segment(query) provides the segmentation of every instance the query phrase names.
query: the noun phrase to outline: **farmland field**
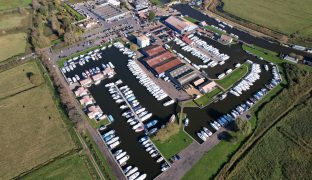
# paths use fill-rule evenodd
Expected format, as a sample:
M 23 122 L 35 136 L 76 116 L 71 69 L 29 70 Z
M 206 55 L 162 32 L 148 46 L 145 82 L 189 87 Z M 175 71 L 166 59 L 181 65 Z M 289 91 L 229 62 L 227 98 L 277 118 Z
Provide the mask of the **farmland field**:
M 285 117 L 253 147 L 247 155 L 238 164 L 230 175 L 230 179 L 253 179 L 256 177 L 260 179 L 305 179 L 311 175 L 312 161 L 311 146 L 312 148 L 312 119 L 310 115 L 312 106 L 312 98 L 310 97 L 307 101 L 294 109 Z
M 40 74 L 39 70 L 36 65 L 35 62 L 31 61 L 14 68 L 8 70 L 0 73 L 0 99 L 6 96 L 8 96 L 22 91 L 32 87 L 35 85 L 31 84 L 27 76 L 27 73 Z
M 2 10 L 6 10 L 20 7 L 24 7 L 30 5 L 32 2 L 32 0 L 0 0 L 0 11 Z
M 6 30 L 5 31 L 12 29 L 19 28 L 27 25 L 27 20 L 28 22 L 29 16 L 27 15 L 23 15 L 16 13 L 12 13 L 8 14 L 5 14 L 0 16 L 0 31 Z
M 63 179 L 79 179 L 90 180 L 92 179 L 89 174 L 88 170 L 83 160 L 77 153 L 60 159 L 31 173 L 23 177 L 23 179 L 28 180 L 34 180 L 41 179 L 45 176 L 45 179 L 56 179 L 54 180 Z
M 298 35 L 304 38 L 311 37 L 312 33 L 312 16 L 311 12 L 312 2 L 311 0 L 303 0 L 299 1 L 293 0 L 276 0 L 272 1 L 266 0 L 222 0 L 224 4 L 223 10 L 231 14 L 240 18 L 268 28 L 282 33 L 288 35 L 290 35 L 298 31 Z M 302 32 L 299 30 L 306 29 Z
M 25 52 L 26 44 L 26 33 L 17 33 L 15 34 L 10 34 L 2 36 L 0 36 L 0 62 L 5 60 L 15 55 L 17 55 Z
M 10 179 L 58 156 L 68 151 L 72 150 L 75 146 L 66 128 L 62 118 L 52 98 L 51 92 L 49 88 L 46 84 L 41 84 L 41 85 L 26 91 L 21 92 L 13 96 L 7 97 L 0 100 L 0 129 L 1 127 L 0 136 L 0 167 L 1 165 L 0 176 L 4 179 Z M 9 77 L 13 85 L 5 80 L 1 79 L 0 83 L 0 87 L 4 90 L 10 91 L 11 88 L 16 88 L 19 82 L 25 85 L 13 90 L 17 91 L 31 86 L 26 81 L 25 77 L 27 72 L 22 70 L 38 71 L 37 63 L 28 63 L 26 64 L 1 73 L 1 77 L 3 78 L 4 74 Z M 19 81 L 14 84 L 14 80 Z

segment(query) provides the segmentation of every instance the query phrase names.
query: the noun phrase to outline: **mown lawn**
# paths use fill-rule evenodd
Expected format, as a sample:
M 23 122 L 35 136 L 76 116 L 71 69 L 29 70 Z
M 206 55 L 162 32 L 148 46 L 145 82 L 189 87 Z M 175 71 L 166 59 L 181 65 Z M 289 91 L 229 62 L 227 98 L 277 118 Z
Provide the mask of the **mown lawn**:
M 0 0 L 0 10 L 6 10 L 20 7 L 24 7 L 30 5 L 32 2 L 32 0 Z
M 242 64 L 242 66 L 238 68 L 237 68 L 232 72 L 224 77 L 224 78 L 220 80 L 216 80 L 215 82 L 225 89 L 229 89 L 231 86 L 237 82 L 242 78 L 248 73 L 248 65 L 246 64 Z
M 70 179 L 75 180 L 77 179 L 92 180 L 92 178 L 89 173 L 86 165 L 84 161 L 81 156 L 77 153 L 57 160 L 31 173 L 26 176 L 22 178 L 27 180 L 48 179 L 55 180 L 64 179 Z
M 17 55 L 25 52 L 26 46 L 26 40 L 27 34 L 25 33 L 17 33 L 15 34 L 7 34 L 9 35 L 0 36 L 0 62 L 5 60 L 15 55 Z
M 197 104 L 201 106 L 205 106 L 211 103 L 213 99 L 213 97 L 217 95 L 217 94 L 221 92 L 221 89 L 218 87 L 216 88 L 210 92 L 195 100 L 194 100 Z
M 190 144 L 191 144 L 192 140 L 181 128 L 179 132 L 179 133 L 176 134 L 172 136 L 167 140 L 165 142 L 161 142 L 155 139 L 156 138 L 151 138 L 154 143 L 161 152 L 165 157 L 166 159 L 170 159 L 173 155 L 177 154 L 184 149 Z

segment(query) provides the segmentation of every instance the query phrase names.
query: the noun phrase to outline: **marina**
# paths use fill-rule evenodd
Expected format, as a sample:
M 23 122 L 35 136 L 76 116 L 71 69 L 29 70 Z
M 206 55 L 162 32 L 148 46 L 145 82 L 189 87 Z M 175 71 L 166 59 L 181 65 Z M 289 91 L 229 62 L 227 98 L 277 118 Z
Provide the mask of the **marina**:
M 150 141 L 148 136 L 152 136 L 177 114 L 181 110 L 175 99 L 171 98 L 175 89 L 169 92 L 168 89 L 176 87 L 164 88 L 164 83 L 170 83 L 166 76 L 157 78 L 152 76 L 145 70 L 140 61 L 135 58 L 135 53 L 120 43 L 116 43 L 107 47 L 103 47 L 89 54 L 91 59 L 83 63 L 81 60 L 84 56 L 71 60 L 79 63 L 74 68 L 71 62 L 61 70 L 71 86 L 80 85 L 86 87 L 104 115 L 108 114 L 111 124 L 99 131 L 104 141 L 122 170 L 127 179 L 152 179 L 158 176 L 161 172 L 171 167 L 154 144 Z M 241 64 L 246 62 L 250 64 L 251 68 L 241 81 L 237 82 L 229 91 L 224 93 L 221 97 L 203 108 L 183 108 L 187 116 L 184 129 L 193 139 L 200 143 L 208 140 L 210 136 L 228 123 L 232 121 L 248 109 L 259 100 L 271 89 L 278 84 L 280 80 L 277 68 L 271 64 L 246 53 L 242 48 L 240 43 L 227 46 L 207 37 L 198 34 L 191 39 L 196 43 L 196 52 L 179 40 L 169 42 L 165 48 L 171 47 L 176 55 L 211 79 L 221 79 L 220 73 L 229 74 Z M 103 74 L 108 67 L 112 72 Z M 98 80 L 94 76 L 102 73 Z M 87 83 L 81 83 L 87 79 L 91 80 Z

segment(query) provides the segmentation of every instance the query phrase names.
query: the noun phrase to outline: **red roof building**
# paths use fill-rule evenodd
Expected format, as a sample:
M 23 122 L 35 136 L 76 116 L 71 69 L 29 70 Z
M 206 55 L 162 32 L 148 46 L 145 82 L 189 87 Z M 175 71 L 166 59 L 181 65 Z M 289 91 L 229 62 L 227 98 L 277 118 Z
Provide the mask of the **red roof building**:
M 153 69 L 155 70 L 157 74 L 161 74 L 169 70 L 182 63 L 180 60 L 176 59 L 174 60 L 172 60 L 166 63 L 156 67 Z

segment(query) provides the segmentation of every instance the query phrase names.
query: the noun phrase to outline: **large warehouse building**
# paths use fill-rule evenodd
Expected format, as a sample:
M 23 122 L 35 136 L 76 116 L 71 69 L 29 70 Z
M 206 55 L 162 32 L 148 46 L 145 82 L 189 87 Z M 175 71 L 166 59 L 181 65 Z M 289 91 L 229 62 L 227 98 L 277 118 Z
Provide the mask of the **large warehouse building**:
M 181 34 L 183 34 L 194 31 L 195 30 L 199 27 L 193 23 L 188 21 L 185 19 L 181 17 L 175 16 L 170 16 L 165 20 L 165 24 L 172 29 L 176 31 Z

